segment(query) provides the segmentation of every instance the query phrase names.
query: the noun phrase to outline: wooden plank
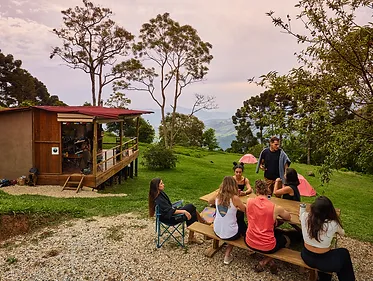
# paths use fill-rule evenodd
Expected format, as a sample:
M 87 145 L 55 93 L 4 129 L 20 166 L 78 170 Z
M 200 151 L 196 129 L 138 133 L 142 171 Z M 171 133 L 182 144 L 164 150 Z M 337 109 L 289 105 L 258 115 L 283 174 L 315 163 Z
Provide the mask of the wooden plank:
M 191 231 L 197 232 L 207 236 L 215 240 L 220 240 L 228 244 L 241 248 L 251 251 L 253 251 L 252 249 L 248 248 L 244 241 L 243 236 L 236 240 L 232 241 L 227 240 L 223 240 L 216 236 L 211 226 L 197 222 L 196 222 L 191 225 L 187 228 Z M 272 254 L 266 254 L 259 252 L 258 253 L 272 258 L 286 262 L 309 269 L 313 269 L 304 263 L 300 255 L 300 252 L 285 248 L 283 248 L 278 251 Z
M 89 123 L 93 121 L 93 116 L 86 115 L 82 114 L 74 113 L 57 113 L 57 121 L 60 122 L 84 122 Z

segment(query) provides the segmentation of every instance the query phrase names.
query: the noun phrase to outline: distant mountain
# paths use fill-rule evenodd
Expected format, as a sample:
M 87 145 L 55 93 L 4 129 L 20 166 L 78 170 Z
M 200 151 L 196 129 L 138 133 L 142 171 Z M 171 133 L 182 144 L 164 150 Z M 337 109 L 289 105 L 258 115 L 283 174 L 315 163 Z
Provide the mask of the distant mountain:
M 211 128 L 215 130 L 215 134 L 220 147 L 225 150 L 231 146 L 231 142 L 236 138 L 236 131 L 234 127 L 234 125 L 231 119 L 212 119 L 204 121 L 206 128 L 206 129 Z
M 235 114 L 230 112 L 225 112 L 214 110 L 204 111 L 206 110 L 201 110 L 195 114 L 205 125 L 205 129 L 211 128 L 215 130 L 217 139 L 221 148 L 225 150 L 230 147 L 232 140 L 234 140 L 236 135 L 236 131 L 232 122 L 231 117 Z M 158 134 L 158 128 L 160 124 L 161 120 L 161 116 L 160 109 L 148 108 L 142 110 L 147 110 L 155 112 L 152 114 L 145 114 L 141 116 L 145 119 L 149 121 L 156 131 L 156 134 Z M 190 114 L 191 110 L 187 108 L 182 107 L 178 107 L 178 112 L 184 114 Z

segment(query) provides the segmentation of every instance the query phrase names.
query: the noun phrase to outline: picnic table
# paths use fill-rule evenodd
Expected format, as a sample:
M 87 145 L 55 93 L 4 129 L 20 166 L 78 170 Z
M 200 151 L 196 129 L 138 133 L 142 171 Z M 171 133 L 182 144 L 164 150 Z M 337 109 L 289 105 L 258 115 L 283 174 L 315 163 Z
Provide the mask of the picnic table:
M 299 218 L 299 216 L 300 202 L 285 199 L 279 198 L 272 196 L 269 200 L 273 202 L 275 204 L 282 207 L 287 211 L 290 213 L 291 217 L 290 221 L 287 222 L 294 224 L 299 225 L 301 224 Z M 208 202 L 209 199 L 217 193 L 217 190 L 214 191 L 199 198 L 200 200 Z M 242 202 L 246 205 L 247 199 L 250 198 L 254 198 L 258 195 L 252 193 L 251 194 L 242 196 L 239 196 Z M 306 204 L 306 210 L 309 211 L 310 209 L 310 205 L 312 204 L 303 202 L 301 202 Z M 338 216 L 340 216 L 340 209 L 336 209 L 336 213 L 337 211 Z

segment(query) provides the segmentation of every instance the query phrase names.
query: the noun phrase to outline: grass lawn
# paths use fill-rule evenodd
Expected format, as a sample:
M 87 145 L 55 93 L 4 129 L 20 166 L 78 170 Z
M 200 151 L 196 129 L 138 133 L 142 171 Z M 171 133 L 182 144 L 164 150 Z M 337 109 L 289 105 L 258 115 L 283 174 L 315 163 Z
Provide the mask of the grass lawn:
M 83 217 L 95 215 L 112 215 L 125 212 L 134 212 L 147 216 L 147 199 L 150 180 L 155 177 L 159 177 L 163 179 L 166 191 L 172 201 L 183 199 L 186 203 L 190 202 L 195 204 L 200 211 L 205 206 L 205 202 L 199 201 L 199 197 L 216 189 L 225 175 L 233 175 L 232 162 L 238 160 L 240 155 L 221 152 L 209 152 L 202 150 L 177 147 L 178 161 L 176 169 L 164 171 L 149 171 L 139 164 L 139 174 L 137 178 L 129 179 L 121 185 L 106 188 L 103 193 L 127 193 L 128 197 L 96 198 L 54 198 L 32 195 L 12 196 L 0 191 L 0 213 L 41 213 L 55 215 L 62 214 L 75 217 Z M 316 167 L 294 163 L 291 166 L 304 176 L 316 190 L 319 194 L 323 194 L 329 197 L 336 207 L 340 208 L 343 225 L 348 236 L 364 241 L 373 242 L 373 220 L 369 219 L 373 216 L 372 201 L 373 197 L 370 192 L 373 187 L 373 177 L 349 172 L 335 172 L 330 183 L 326 186 L 321 186 L 317 177 L 307 177 L 307 171 L 316 171 Z M 256 179 L 263 178 L 263 173 L 255 174 L 255 165 L 245 165 L 244 177 L 249 178 L 252 187 Z M 312 202 L 314 198 L 302 197 L 303 201 Z M 140 151 L 145 149 L 144 145 L 140 147 Z

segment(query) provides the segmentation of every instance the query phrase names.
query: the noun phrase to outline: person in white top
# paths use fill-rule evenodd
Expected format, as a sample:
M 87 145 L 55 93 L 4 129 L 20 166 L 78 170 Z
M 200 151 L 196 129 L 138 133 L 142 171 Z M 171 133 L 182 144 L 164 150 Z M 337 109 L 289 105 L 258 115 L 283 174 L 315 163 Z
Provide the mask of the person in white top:
M 302 232 L 304 240 L 304 247 L 301 252 L 301 257 L 308 266 L 318 269 L 319 271 L 318 275 L 319 281 L 329 281 L 332 279 L 332 275 L 326 272 L 336 272 L 338 276 L 339 281 L 354 281 L 355 277 L 350 255 L 348 250 L 344 248 L 331 249 L 331 242 L 336 233 L 344 236 L 344 232 L 339 218 L 330 199 L 324 196 L 319 196 L 312 205 L 309 213 L 305 211 L 305 208 L 301 208 L 300 215 L 300 219 L 302 228 Z
M 216 211 L 214 223 L 214 231 L 217 236 L 222 239 L 227 240 L 237 240 L 240 236 L 240 227 L 237 221 L 236 215 L 238 210 L 245 212 L 246 207 L 245 206 L 240 199 L 238 195 L 238 189 L 236 180 L 230 176 L 226 176 L 223 180 L 216 195 L 210 198 L 209 201 L 210 204 L 215 204 L 216 208 Z M 233 248 L 233 245 L 228 245 L 225 252 L 224 260 L 224 264 L 230 264 L 234 258 L 230 255 Z

